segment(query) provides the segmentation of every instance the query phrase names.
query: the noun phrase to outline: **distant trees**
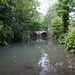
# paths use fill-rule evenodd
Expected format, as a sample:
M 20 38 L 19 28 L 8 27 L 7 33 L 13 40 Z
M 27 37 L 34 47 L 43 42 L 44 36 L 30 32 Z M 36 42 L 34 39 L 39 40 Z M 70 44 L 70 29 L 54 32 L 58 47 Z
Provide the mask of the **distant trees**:
M 43 23 L 46 29 L 48 29 L 48 25 L 50 28 L 51 22 L 51 20 L 58 15 L 56 15 L 55 6 L 55 5 L 54 5 L 50 7 L 45 17 L 44 18 L 44 22 Z

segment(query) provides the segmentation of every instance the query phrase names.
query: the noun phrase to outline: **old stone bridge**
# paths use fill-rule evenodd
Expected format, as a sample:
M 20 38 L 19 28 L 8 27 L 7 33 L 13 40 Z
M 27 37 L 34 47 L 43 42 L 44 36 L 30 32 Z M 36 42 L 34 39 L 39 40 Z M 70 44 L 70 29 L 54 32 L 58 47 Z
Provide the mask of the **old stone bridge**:
M 36 34 L 41 36 L 43 33 L 47 34 L 47 31 L 35 31 Z
M 51 37 L 52 33 L 52 31 L 34 31 L 36 35 L 41 37 L 42 34 L 44 34 Z M 29 31 L 28 37 L 31 37 L 31 33 Z

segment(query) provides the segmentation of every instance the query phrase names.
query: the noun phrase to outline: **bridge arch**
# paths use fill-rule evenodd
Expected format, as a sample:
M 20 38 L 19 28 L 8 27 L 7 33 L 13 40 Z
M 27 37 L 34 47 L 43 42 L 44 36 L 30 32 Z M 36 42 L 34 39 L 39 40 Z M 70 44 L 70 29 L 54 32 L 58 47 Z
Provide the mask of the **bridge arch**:
M 47 38 L 47 34 L 48 33 L 44 32 L 40 35 L 43 37 L 45 37 L 46 36 Z
M 44 33 L 47 34 L 47 31 L 35 31 L 36 34 L 40 36 Z

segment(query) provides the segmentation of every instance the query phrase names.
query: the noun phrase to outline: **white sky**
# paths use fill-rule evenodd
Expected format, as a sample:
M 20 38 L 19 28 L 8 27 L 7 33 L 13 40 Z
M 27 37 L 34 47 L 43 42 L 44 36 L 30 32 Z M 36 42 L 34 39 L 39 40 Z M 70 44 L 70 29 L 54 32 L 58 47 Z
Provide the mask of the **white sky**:
M 47 12 L 49 7 L 53 5 L 54 3 L 58 1 L 59 0 L 38 0 L 40 3 L 40 7 L 37 8 L 38 11 L 44 15 L 46 15 Z M 75 12 L 71 12 L 69 15 L 74 17 L 73 13 L 74 15 L 75 13 Z
M 37 8 L 38 11 L 44 15 L 46 15 L 46 14 L 48 10 L 49 6 L 53 5 L 54 2 L 57 2 L 57 0 L 38 0 L 40 3 L 40 7 Z

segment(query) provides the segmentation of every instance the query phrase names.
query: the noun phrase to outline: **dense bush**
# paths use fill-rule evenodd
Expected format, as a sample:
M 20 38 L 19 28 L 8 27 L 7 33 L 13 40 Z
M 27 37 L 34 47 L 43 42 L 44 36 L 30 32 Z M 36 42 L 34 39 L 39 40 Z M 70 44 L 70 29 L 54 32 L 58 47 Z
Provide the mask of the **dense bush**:
M 8 26 L 3 27 L 5 26 L 1 27 L 0 30 L 0 44 L 5 45 L 9 45 L 7 44 L 11 42 L 11 41 L 14 37 L 13 38 L 14 35 L 12 31 L 12 28 Z
M 12 26 L 12 30 L 14 34 L 14 41 L 21 41 L 22 40 L 22 36 L 24 31 L 22 30 L 24 30 L 23 25 L 18 24 L 20 23 L 16 23 Z
M 58 43 L 62 44 L 66 43 L 64 42 L 66 38 L 68 33 L 64 33 L 60 35 L 59 34 Z
M 75 26 L 70 33 L 69 31 L 67 38 L 65 40 L 65 44 L 67 48 L 70 52 L 75 52 Z
M 31 31 L 39 30 L 40 26 L 39 23 L 41 23 L 40 20 L 40 15 L 38 11 L 37 12 L 36 8 L 39 4 L 39 2 L 35 0 L 0 0 L 0 44 L 5 45 L 7 45 L 13 41 L 13 42 L 16 41 L 14 42 L 18 41 L 27 40 L 27 32 L 29 31 L 33 32 Z
M 53 32 L 53 36 L 57 38 L 58 38 L 61 33 L 63 33 L 64 30 L 62 18 L 60 17 L 56 17 L 52 19 L 51 24 L 51 28 Z

